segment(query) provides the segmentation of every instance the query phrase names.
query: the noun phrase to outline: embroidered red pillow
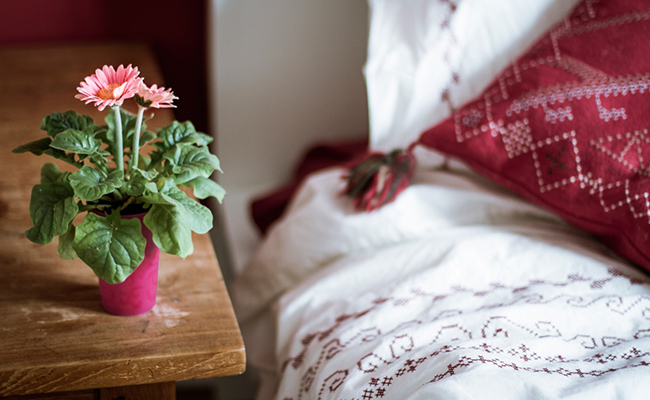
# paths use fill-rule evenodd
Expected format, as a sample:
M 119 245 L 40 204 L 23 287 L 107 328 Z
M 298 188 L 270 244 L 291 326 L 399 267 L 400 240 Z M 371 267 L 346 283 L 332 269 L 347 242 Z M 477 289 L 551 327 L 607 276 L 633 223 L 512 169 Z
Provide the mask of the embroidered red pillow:
M 462 159 L 479 172 L 530 200 L 557 213 L 573 224 L 594 234 L 630 260 L 650 270 L 650 137 L 648 133 L 650 121 L 650 4 L 647 0 L 586 0 L 577 6 L 571 16 L 565 19 L 501 74 L 480 97 L 455 112 L 450 118 L 423 133 L 418 143 Z

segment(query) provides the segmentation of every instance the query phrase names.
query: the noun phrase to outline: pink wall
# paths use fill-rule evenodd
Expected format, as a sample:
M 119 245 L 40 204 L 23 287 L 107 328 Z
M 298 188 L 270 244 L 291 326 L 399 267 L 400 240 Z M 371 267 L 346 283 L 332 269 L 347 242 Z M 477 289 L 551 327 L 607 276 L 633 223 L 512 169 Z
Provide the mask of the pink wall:
M 206 43 L 206 17 L 207 6 L 204 0 L 0 0 L 0 46 L 24 43 L 71 41 L 118 40 L 146 42 L 151 45 L 159 61 L 166 80 L 166 86 L 171 87 L 179 98 L 176 116 L 179 120 L 192 120 L 199 130 L 208 131 L 207 83 L 207 73 L 205 49 Z

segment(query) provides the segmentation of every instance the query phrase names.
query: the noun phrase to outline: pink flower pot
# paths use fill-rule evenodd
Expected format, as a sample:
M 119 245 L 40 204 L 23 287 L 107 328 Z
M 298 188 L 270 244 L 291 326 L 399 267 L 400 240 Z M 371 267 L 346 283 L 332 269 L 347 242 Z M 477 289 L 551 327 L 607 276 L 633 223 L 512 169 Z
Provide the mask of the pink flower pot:
M 103 308 L 108 312 L 115 315 L 126 316 L 139 315 L 151 310 L 155 306 L 156 301 L 160 250 L 154 243 L 152 237 L 152 232 L 144 225 L 143 220 L 145 213 L 133 215 L 126 215 L 122 218 L 138 218 L 142 225 L 142 233 L 146 241 L 144 260 L 124 282 L 116 284 L 110 284 L 99 277 L 99 284 Z

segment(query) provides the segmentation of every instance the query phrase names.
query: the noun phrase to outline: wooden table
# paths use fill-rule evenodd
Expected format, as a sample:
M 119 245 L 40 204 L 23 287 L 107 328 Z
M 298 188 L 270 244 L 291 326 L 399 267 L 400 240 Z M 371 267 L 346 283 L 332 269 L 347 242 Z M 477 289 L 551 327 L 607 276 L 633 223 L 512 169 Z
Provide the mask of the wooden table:
M 140 316 L 122 317 L 110 315 L 102 309 L 97 279 L 91 270 L 78 259 L 71 261 L 59 259 L 56 252 L 56 240 L 50 245 L 37 245 L 26 239 L 23 233 L 30 228 L 29 201 L 32 186 L 39 182 L 41 164 L 55 160 L 51 157 L 9 153 L 16 146 L 44 136 L 39 129 L 42 117 L 55 111 L 75 110 L 93 116 L 99 124 L 107 114 L 74 98 L 79 81 L 105 64 L 132 64 L 139 67 L 148 84 L 165 84 L 152 54 L 144 45 L 100 44 L 0 48 L 0 397 L 70 391 L 61 397 L 71 399 L 175 399 L 174 381 L 242 374 L 245 368 L 245 350 L 236 319 L 222 277 L 209 235 L 194 235 L 194 254 L 184 259 L 163 254 L 161 258 L 157 304 L 154 310 Z M 174 116 L 170 110 L 162 110 L 147 125 L 154 127 L 168 124 Z M 25 398 L 54 398 L 52 394 Z

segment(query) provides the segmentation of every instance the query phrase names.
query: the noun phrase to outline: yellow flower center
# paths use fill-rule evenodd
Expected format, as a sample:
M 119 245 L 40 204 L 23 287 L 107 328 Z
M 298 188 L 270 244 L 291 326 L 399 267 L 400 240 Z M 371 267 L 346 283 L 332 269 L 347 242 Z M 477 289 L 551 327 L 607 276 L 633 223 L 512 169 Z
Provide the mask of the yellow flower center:
M 115 89 L 122 85 L 115 83 L 112 84 L 110 84 L 106 87 L 101 88 L 98 92 L 97 95 L 99 97 L 103 100 L 109 100 L 114 99 L 113 93 Z

